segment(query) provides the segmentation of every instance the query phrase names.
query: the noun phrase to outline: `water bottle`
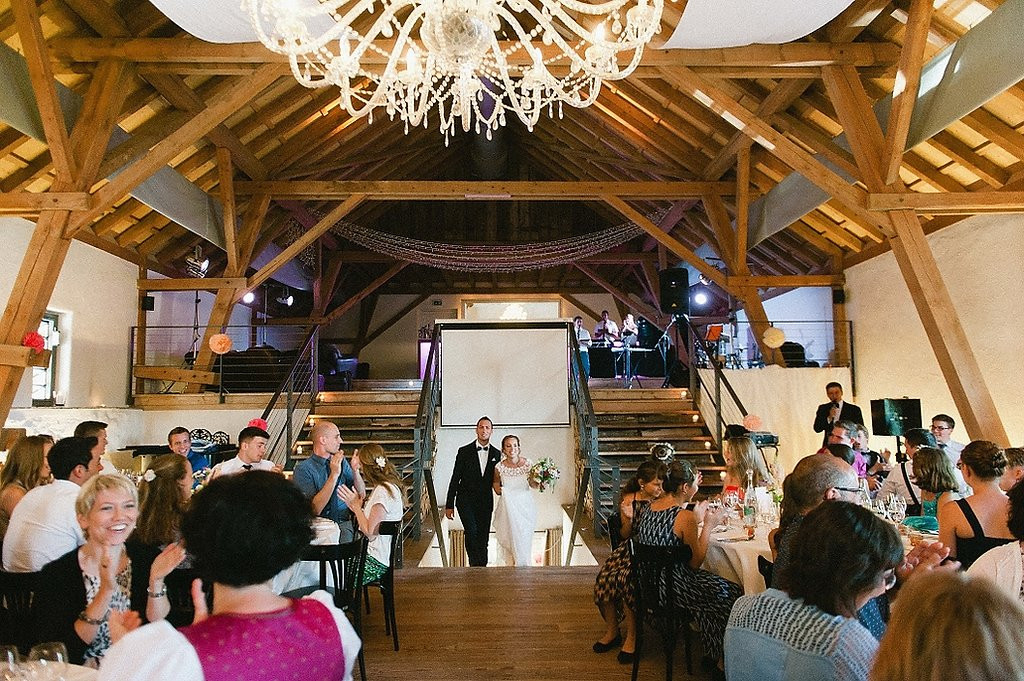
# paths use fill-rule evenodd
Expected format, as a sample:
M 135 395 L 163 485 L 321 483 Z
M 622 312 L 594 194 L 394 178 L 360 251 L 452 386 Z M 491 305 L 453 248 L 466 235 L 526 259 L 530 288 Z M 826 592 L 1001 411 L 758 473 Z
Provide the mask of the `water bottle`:
M 743 525 L 746 531 L 748 539 L 753 539 L 756 530 L 757 522 L 757 497 L 755 488 L 753 484 L 753 470 L 747 470 L 747 484 L 744 493 L 744 497 L 742 507 L 743 519 Z

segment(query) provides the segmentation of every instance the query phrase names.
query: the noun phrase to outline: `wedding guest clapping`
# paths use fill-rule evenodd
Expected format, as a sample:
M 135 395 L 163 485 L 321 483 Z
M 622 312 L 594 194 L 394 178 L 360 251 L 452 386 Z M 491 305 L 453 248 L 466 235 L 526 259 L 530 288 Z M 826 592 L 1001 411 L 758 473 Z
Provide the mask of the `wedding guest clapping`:
M 154 621 L 164 618 L 170 609 L 163 580 L 184 558 L 184 549 L 177 543 L 169 545 L 160 553 L 137 544 L 125 545 L 138 519 L 138 500 L 136 488 L 128 478 L 118 474 L 94 476 L 84 483 L 76 501 L 77 518 L 86 536 L 85 544 L 43 567 L 41 578 L 44 587 L 36 592 L 34 605 L 39 641 L 61 641 L 67 646 L 70 662 L 92 666 L 98 664 L 111 644 L 111 626 L 119 625 L 126 629 L 136 628 L 143 620 Z
M 381 521 L 401 521 L 404 510 L 404 497 L 401 477 L 394 465 L 388 460 L 381 445 L 370 443 L 357 450 L 353 460 L 356 470 L 362 475 L 362 479 L 371 491 L 368 497 L 361 495 L 353 488 L 343 485 L 338 488 L 338 497 L 351 509 L 360 530 L 369 540 L 366 562 L 363 575 L 363 583 L 369 583 L 377 580 L 387 571 L 391 557 L 390 537 L 378 535 Z

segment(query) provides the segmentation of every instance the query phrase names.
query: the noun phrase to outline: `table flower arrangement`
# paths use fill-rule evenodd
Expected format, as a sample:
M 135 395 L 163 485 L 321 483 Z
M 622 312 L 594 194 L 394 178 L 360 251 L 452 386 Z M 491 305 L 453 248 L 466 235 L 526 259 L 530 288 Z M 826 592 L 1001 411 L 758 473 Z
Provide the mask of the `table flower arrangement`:
M 550 457 L 539 459 L 530 469 L 529 474 L 529 479 L 532 484 L 536 485 L 539 491 L 543 492 L 549 489 L 553 489 L 556 483 L 562 474 Z

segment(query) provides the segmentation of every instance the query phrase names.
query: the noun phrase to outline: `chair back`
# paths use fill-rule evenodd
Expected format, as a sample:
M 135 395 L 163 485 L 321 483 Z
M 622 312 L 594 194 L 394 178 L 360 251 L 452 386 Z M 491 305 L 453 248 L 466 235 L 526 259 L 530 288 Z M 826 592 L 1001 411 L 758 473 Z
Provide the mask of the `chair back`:
M 319 589 L 332 591 L 327 578 L 329 573 L 333 581 L 333 593 L 335 605 L 344 610 L 352 609 L 358 613 L 358 598 L 367 552 L 368 541 L 365 535 L 357 532 L 356 537 L 353 541 L 341 544 L 311 545 L 305 549 L 302 559 L 306 561 L 314 561 L 319 563 Z
M 667 546 L 657 546 L 644 544 L 630 540 L 632 578 L 636 596 L 638 615 L 650 615 L 656 617 L 668 615 L 674 617 L 676 597 L 672 572 L 677 565 L 688 562 L 692 557 L 692 552 L 687 545 Z
M 606 522 L 611 548 L 614 551 L 621 543 L 623 539 L 621 531 L 622 529 L 622 519 L 620 514 L 617 512 L 608 516 Z
M 16 573 L 0 571 L 0 644 L 15 645 L 24 653 L 35 643 L 33 636 L 35 628 L 32 611 L 35 594 L 40 582 L 40 572 Z
M 380 521 L 378 528 L 378 535 L 390 536 L 390 554 L 389 569 L 394 569 L 395 566 L 401 564 L 401 556 L 400 552 L 402 533 L 402 520 L 395 521 Z
M 758 570 L 764 579 L 766 588 L 771 588 L 772 586 L 774 567 L 774 563 L 763 556 L 759 555 L 757 559 L 758 565 Z

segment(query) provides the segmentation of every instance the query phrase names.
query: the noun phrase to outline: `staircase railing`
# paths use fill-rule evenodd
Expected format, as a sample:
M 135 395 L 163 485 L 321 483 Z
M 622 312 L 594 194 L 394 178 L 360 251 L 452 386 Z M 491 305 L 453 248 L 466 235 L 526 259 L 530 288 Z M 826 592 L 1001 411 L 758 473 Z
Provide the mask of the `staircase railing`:
M 723 450 L 723 438 L 725 426 L 730 423 L 741 423 L 748 413 L 737 394 L 725 375 L 717 358 L 717 349 L 714 344 L 707 341 L 688 317 L 680 316 L 676 319 L 687 329 L 692 342 L 689 348 L 691 385 L 695 388 L 692 392 L 695 404 L 705 417 L 705 421 L 713 430 L 718 456 L 721 461 Z M 708 364 L 712 372 L 712 378 L 708 379 L 693 360 L 701 355 L 709 359 Z M 707 418 L 708 414 L 714 414 L 712 419 Z
M 410 526 L 411 537 L 420 539 L 424 511 L 429 512 L 433 520 L 435 533 L 437 537 L 443 566 L 448 567 L 448 560 L 435 491 L 432 470 L 436 445 L 437 414 L 440 402 L 439 357 L 439 347 L 440 329 L 435 326 L 424 372 L 414 431 L 414 456 L 411 464 L 413 475 L 412 496 L 411 500 L 414 511 Z M 424 501 L 423 492 L 426 488 L 429 510 L 423 508 Z
M 267 458 L 277 464 L 284 465 L 288 462 L 289 455 L 302 430 L 305 421 L 311 412 L 316 401 L 318 390 L 317 350 L 318 346 L 319 327 L 314 327 L 309 333 L 299 350 L 287 374 L 269 401 L 261 416 L 267 423 L 270 436 L 267 448 Z
M 602 465 L 598 449 L 598 434 L 597 421 L 589 391 L 588 382 L 574 328 L 570 326 L 569 332 L 570 344 L 570 362 L 569 393 L 576 440 L 578 444 L 576 452 L 576 475 L 578 490 L 573 517 L 573 523 L 567 551 L 566 564 L 571 561 L 575 541 L 587 503 L 588 491 L 593 511 L 595 533 L 599 534 L 601 530 L 601 520 L 599 510 L 601 503 L 601 485 L 600 474 Z

